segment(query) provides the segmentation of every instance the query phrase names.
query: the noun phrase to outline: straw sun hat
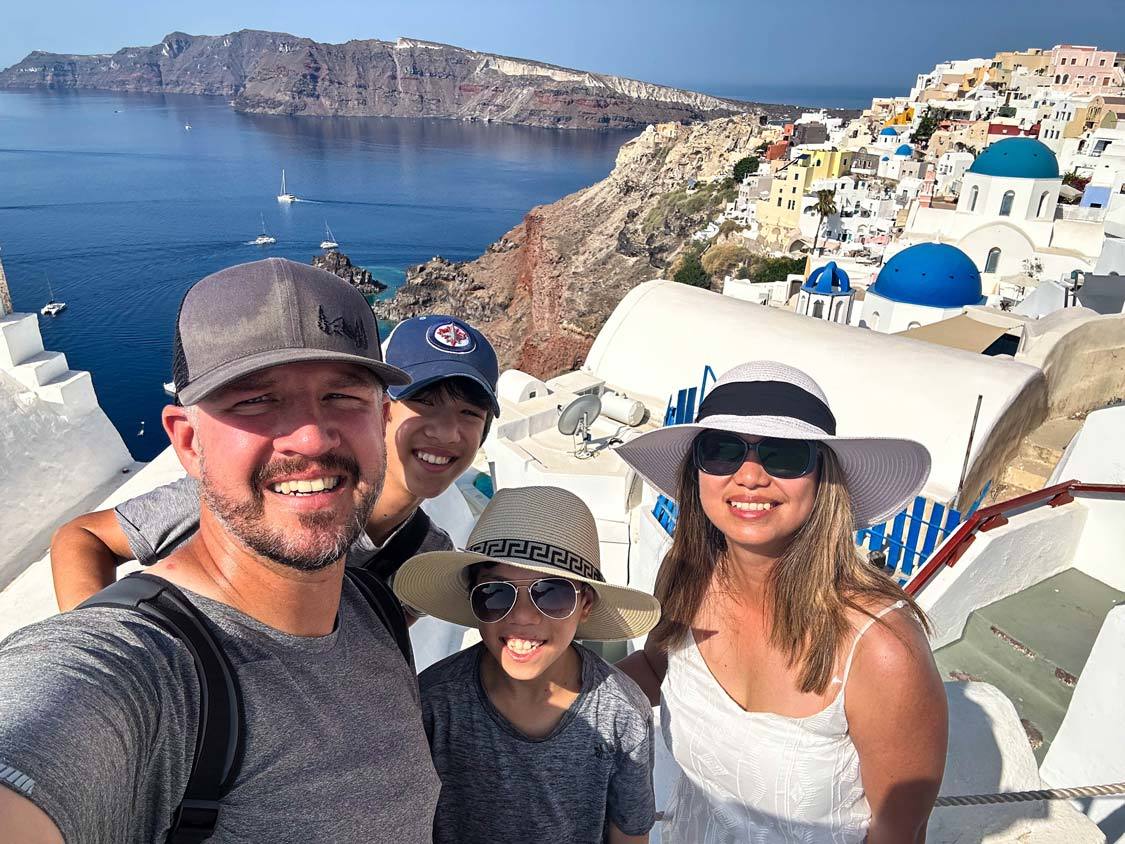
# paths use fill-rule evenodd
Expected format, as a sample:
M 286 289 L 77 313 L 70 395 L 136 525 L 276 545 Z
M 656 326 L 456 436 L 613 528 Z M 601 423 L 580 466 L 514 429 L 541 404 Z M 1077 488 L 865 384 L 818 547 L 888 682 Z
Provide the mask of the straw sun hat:
M 466 551 L 443 551 L 423 553 L 408 560 L 396 574 L 393 591 L 406 604 L 453 623 L 474 627 L 479 625 L 470 608 L 466 567 L 478 563 L 502 563 L 516 566 L 534 575 L 557 576 L 589 585 L 598 596 L 587 619 L 577 627 L 576 638 L 603 641 L 630 639 L 645 635 L 660 619 L 659 601 L 644 591 L 606 583 L 600 568 L 599 542 L 595 521 L 587 506 L 575 495 L 561 488 L 541 486 L 499 489 L 483 512 L 466 542 Z
M 837 437 L 836 420 L 818 383 L 799 369 L 773 361 L 757 361 L 737 366 L 722 375 L 700 405 L 696 423 L 668 426 L 642 435 L 616 449 L 616 453 L 650 484 L 675 501 L 679 496 L 678 481 L 681 464 L 689 454 L 695 437 L 703 430 L 714 429 L 745 435 L 811 440 L 822 443 L 833 451 L 841 466 L 854 511 L 857 528 L 879 523 L 897 513 L 919 493 L 930 471 L 931 457 L 925 446 L 912 440 L 870 437 Z

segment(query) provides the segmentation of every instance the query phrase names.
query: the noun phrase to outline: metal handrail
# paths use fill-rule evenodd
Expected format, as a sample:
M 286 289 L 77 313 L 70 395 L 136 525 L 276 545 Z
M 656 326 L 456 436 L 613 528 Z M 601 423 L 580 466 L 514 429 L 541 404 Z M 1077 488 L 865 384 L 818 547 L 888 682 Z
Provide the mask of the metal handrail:
M 1072 493 L 1099 493 L 1125 497 L 1125 485 L 1113 484 L 1090 484 L 1070 480 L 979 509 L 953 531 L 942 546 L 904 587 L 907 594 L 914 596 L 944 567 L 953 567 L 975 539 L 975 535 L 1007 524 L 1006 514 L 1040 506 L 1045 503 L 1052 507 L 1062 506 L 1075 500 Z

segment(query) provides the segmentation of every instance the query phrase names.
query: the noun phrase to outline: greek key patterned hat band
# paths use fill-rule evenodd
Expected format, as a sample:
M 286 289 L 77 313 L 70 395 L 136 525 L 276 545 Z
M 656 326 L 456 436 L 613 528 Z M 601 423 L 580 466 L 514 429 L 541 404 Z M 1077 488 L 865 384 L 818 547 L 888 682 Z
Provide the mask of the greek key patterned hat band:
M 469 585 L 466 570 L 471 564 L 488 562 L 510 564 L 535 575 L 558 576 L 588 584 L 598 596 L 590 615 L 577 629 L 577 638 L 605 641 L 636 638 L 647 633 L 660 618 L 659 602 L 649 593 L 607 582 L 601 568 L 600 549 L 595 520 L 586 505 L 575 495 L 557 487 L 524 487 L 500 489 L 480 516 L 466 544 L 467 551 L 433 552 L 416 556 L 403 565 L 396 576 L 394 590 L 401 600 L 441 619 L 467 626 L 477 626 L 468 602 Z

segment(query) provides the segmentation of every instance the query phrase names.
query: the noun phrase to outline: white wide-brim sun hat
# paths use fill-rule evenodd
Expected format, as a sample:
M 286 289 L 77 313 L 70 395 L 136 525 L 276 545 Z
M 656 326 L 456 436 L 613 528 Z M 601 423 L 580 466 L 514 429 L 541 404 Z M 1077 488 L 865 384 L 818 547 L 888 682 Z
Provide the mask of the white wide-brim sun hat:
M 587 506 L 576 495 L 557 487 L 538 486 L 499 489 L 478 519 L 467 541 L 465 551 L 440 551 L 423 553 L 408 560 L 395 575 L 393 590 L 402 602 L 443 620 L 473 628 L 480 624 L 470 609 L 467 567 L 477 563 L 503 563 L 519 567 L 534 575 L 562 577 L 589 585 L 597 595 L 589 617 L 578 625 L 575 638 L 599 641 L 614 641 L 636 638 L 647 634 L 661 618 L 658 599 L 643 591 L 606 582 L 600 568 L 600 549 L 595 521 Z
M 678 486 L 682 462 L 689 457 L 694 439 L 702 430 L 715 429 L 745 435 L 818 441 L 831 449 L 838 459 L 852 503 L 857 528 L 877 524 L 900 512 L 921 490 L 929 474 L 932 458 L 924 445 L 913 440 L 875 437 L 841 437 L 835 435 L 836 423 L 820 385 L 799 369 L 773 361 L 756 361 L 737 366 L 722 375 L 701 404 L 696 423 L 668 426 L 642 435 L 618 447 L 615 452 L 648 483 L 673 500 L 680 498 Z

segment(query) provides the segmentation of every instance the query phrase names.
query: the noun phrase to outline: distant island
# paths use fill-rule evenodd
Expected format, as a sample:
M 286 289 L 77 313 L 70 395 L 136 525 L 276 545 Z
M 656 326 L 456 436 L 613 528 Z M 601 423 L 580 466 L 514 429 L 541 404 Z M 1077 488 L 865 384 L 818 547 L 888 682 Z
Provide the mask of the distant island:
M 343 44 L 327 44 L 283 33 L 246 30 L 219 36 L 196 36 L 174 31 L 153 47 L 125 47 L 112 54 L 72 55 L 36 51 L 0 73 L 0 89 L 35 88 L 224 96 L 240 113 L 361 117 L 423 117 L 481 121 L 555 128 L 631 129 L 662 121 L 693 122 L 741 113 L 780 118 L 799 112 L 796 107 L 744 102 L 618 77 L 414 39 L 349 41 Z

